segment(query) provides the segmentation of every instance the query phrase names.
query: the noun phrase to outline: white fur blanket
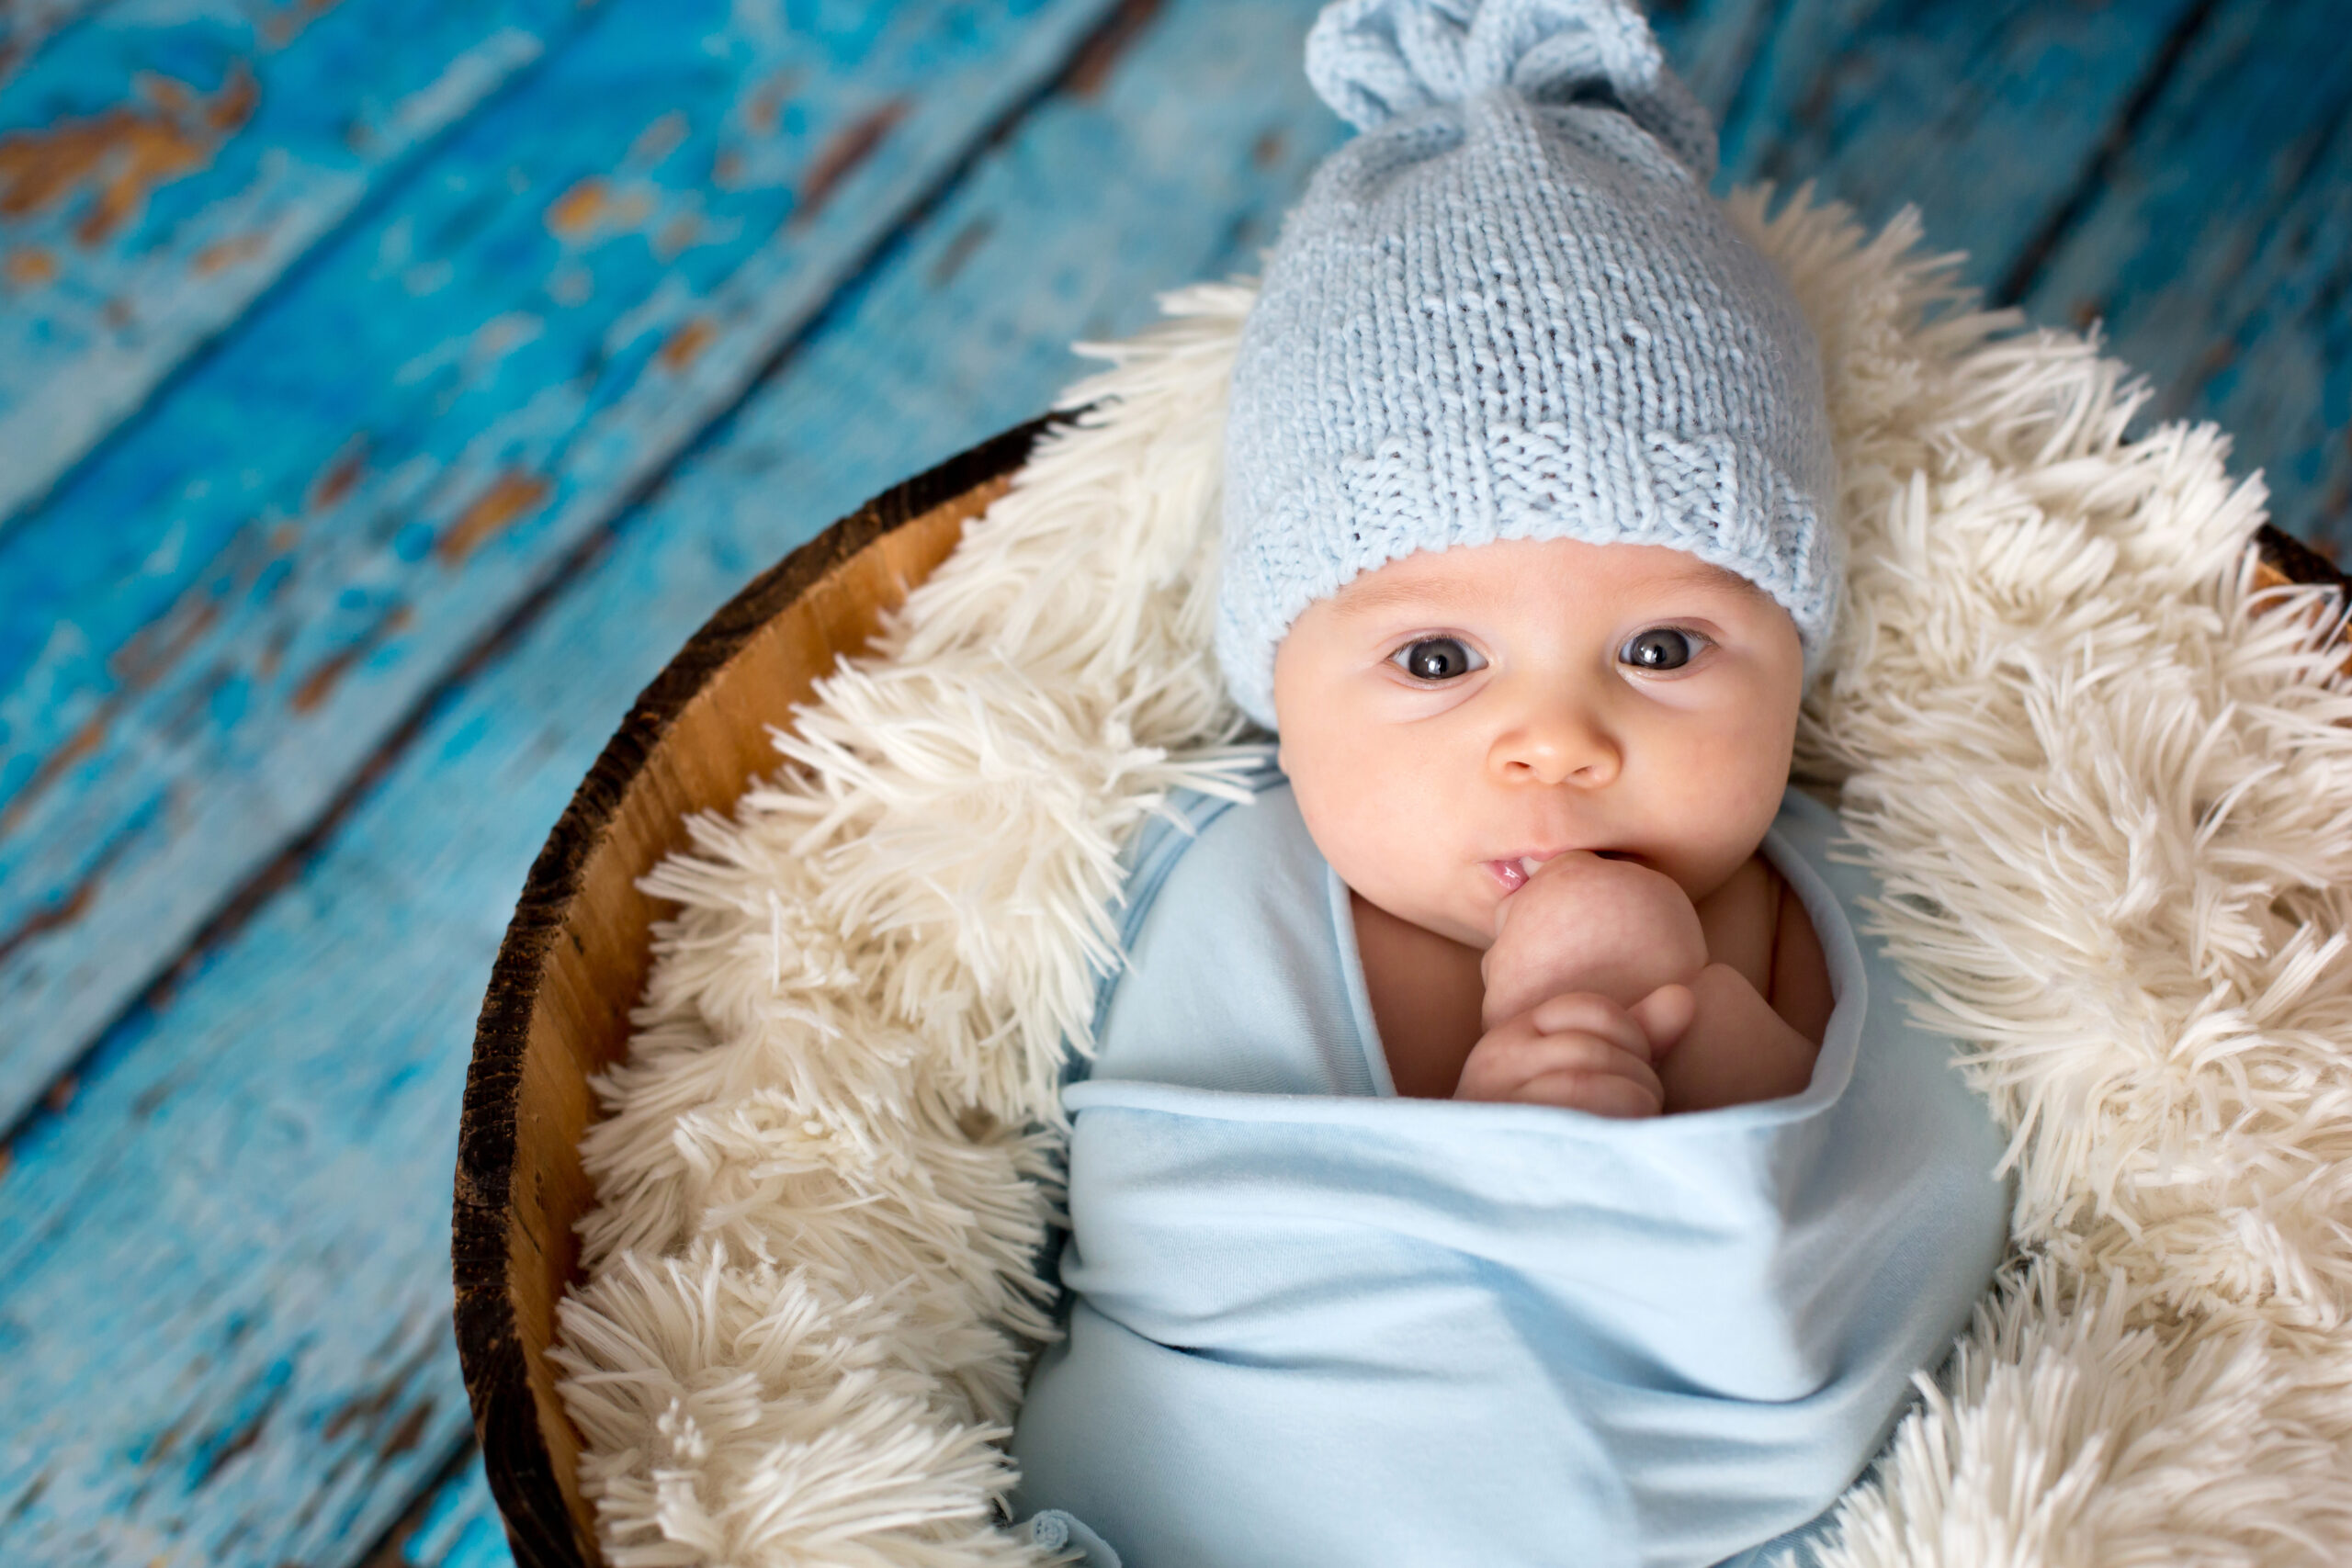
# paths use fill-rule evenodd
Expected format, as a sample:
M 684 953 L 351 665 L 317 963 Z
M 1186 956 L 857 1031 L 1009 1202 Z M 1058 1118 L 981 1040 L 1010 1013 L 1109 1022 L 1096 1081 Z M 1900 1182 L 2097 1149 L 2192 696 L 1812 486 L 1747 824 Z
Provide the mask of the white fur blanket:
M 2018 1261 L 1882 1466 L 1850 1493 L 1829 1564 L 2340 1563 L 2352 1559 L 2352 700 L 2336 678 L 2331 613 L 2307 590 L 2255 602 L 2246 547 L 2264 492 L 2228 478 L 2219 432 L 2175 425 L 2123 439 L 2139 391 L 2087 342 L 1975 310 L 1904 219 L 1874 239 L 1801 195 L 1772 220 L 1754 192 L 1732 210 L 1789 276 L 1822 338 L 1851 542 L 1849 614 L 1802 722 L 1799 771 L 1841 788 L 1847 820 L 1886 882 L 1881 930 L 2015 1135 Z M 582 1472 L 612 1564 L 1012 1564 L 1049 1560 L 995 1519 L 1011 1476 L 999 1446 L 1051 1301 L 1033 1265 L 1052 1213 L 1057 1066 L 1066 1039 L 1083 1040 L 1097 972 L 1116 960 L 1109 916 L 1119 844 L 1173 785 L 1218 788 L 1237 727 L 1208 654 L 1223 389 L 1250 288 L 1228 284 L 1169 296 L 1163 326 L 1101 352 L 1114 367 L 1068 394 L 1103 411 L 1043 442 L 1012 490 L 776 741 L 786 765 L 645 885 L 673 900 L 628 1060 L 599 1086 L 608 1113 L 584 1145 L 601 1204 L 583 1226 L 589 1283 L 561 1305 L 563 1394 L 587 1445 Z

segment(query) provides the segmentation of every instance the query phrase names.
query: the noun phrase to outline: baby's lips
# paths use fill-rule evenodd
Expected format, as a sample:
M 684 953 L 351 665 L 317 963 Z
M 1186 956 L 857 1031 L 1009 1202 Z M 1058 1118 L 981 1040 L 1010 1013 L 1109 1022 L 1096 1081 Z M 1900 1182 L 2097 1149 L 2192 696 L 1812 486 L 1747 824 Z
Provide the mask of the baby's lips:
M 1558 852 L 1539 860 L 1524 855 L 1507 860 L 1488 860 L 1483 863 L 1489 874 L 1502 886 L 1506 898 L 1526 884 L 1547 864 L 1574 855 L 1589 853 L 1603 858 L 1632 859 L 1610 851 L 1570 851 Z
M 1517 863 L 1496 861 L 1484 863 L 1487 869 L 1502 886 L 1502 894 L 1496 906 L 1491 935 L 1499 940 L 1512 900 L 1512 894 L 1529 879 Z

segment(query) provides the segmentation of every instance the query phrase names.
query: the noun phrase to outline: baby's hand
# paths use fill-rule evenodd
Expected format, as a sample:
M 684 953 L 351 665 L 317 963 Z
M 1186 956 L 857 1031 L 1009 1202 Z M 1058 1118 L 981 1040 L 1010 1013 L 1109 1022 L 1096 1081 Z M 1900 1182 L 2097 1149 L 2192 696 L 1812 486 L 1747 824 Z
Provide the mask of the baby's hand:
M 1660 1115 L 1666 1096 L 1656 1066 L 1691 1023 L 1696 1005 L 1690 987 L 1677 984 L 1660 987 L 1629 1009 L 1594 992 L 1569 993 L 1548 998 L 1485 1033 L 1466 1059 L 1453 1097 L 1458 1100 L 1544 1104 L 1627 1120 Z
M 1542 863 L 1525 885 L 1504 898 L 1497 909 L 1497 935 L 1481 963 L 1485 991 L 1481 1025 L 1489 1031 L 1552 997 L 1577 992 L 1592 992 L 1629 1008 L 1664 986 L 1690 983 L 1709 961 L 1704 935 L 1692 902 L 1670 877 L 1636 863 L 1573 851 Z

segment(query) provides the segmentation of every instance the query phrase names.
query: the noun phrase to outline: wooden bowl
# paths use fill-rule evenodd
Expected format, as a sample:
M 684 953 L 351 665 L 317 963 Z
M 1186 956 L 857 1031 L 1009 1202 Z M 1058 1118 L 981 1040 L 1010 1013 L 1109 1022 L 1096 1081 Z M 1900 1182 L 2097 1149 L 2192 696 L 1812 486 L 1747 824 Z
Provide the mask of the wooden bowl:
M 577 1486 L 579 1439 L 562 1408 L 544 1353 L 556 1336 L 555 1304 L 577 1274 L 575 1225 L 594 1199 L 577 1148 L 595 1108 L 586 1079 L 622 1056 L 650 965 L 650 928 L 662 911 L 634 882 L 686 842 L 684 818 L 701 809 L 726 810 L 777 758 L 765 734 L 842 655 L 861 650 L 879 619 L 954 548 L 963 526 L 1004 491 L 1047 419 L 998 436 L 874 499 L 755 581 L 707 623 L 641 695 L 580 787 L 532 869 L 499 953 L 481 1017 L 462 1110 L 453 1237 L 457 1337 L 487 1473 L 518 1563 L 529 1568 L 601 1566 L 591 1508 Z M 2267 525 L 2258 539 L 2267 580 L 2345 583 L 2329 562 Z
M 577 1485 L 579 1438 L 562 1409 L 544 1352 L 556 1337 L 556 1302 L 578 1276 L 575 1224 L 594 1201 L 578 1144 L 597 1110 L 586 1080 L 622 1056 L 650 967 L 650 927 L 664 911 L 634 885 L 669 853 L 688 847 L 684 818 L 704 809 L 728 811 L 752 781 L 778 764 L 766 734 L 842 655 L 862 650 L 886 608 L 894 606 L 955 547 L 965 524 L 1001 495 L 1050 418 L 1001 434 L 876 497 L 763 573 L 712 617 L 639 696 L 574 795 L 531 870 L 498 954 L 481 1016 L 462 1106 L 453 1226 L 454 1320 L 463 1371 L 490 1484 L 522 1568 L 601 1566 L 591 1507 Z

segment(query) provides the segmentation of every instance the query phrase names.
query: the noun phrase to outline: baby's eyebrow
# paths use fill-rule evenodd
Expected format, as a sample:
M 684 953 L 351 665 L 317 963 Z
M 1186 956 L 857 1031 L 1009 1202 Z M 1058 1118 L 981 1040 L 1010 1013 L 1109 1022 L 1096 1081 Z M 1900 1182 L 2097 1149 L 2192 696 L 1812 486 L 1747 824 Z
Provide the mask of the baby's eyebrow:
M 1464 596 L 1462 586 L 1444 582 L 1419 583 L 1408 581 L 1369 581 L 1361 579 L 1343 588 L 1333 598 L 1334 608 L 1341 614 L 1355 615 L 1408 605 L 1451 603 Z
M 1695 582 L 1703 582 L 1732 589 L 1769 603 L 1775 603 L 1770 592 L 1752 580 L 1728 569 L 1708 562 L 1695 560 L 1683 575 Z

